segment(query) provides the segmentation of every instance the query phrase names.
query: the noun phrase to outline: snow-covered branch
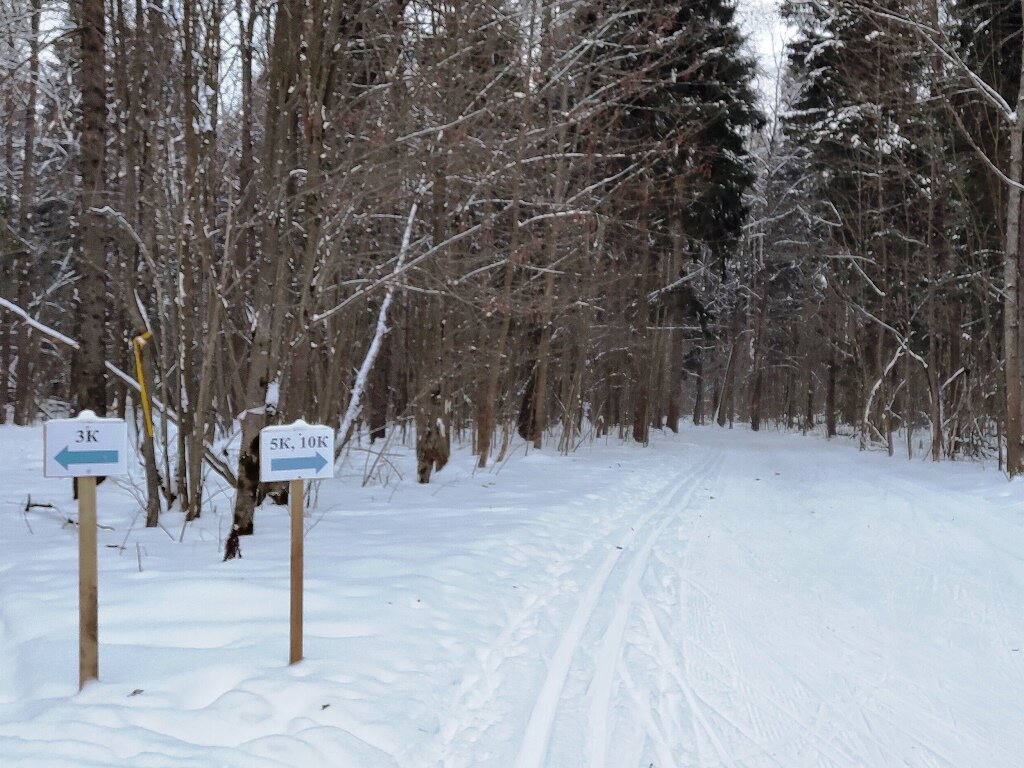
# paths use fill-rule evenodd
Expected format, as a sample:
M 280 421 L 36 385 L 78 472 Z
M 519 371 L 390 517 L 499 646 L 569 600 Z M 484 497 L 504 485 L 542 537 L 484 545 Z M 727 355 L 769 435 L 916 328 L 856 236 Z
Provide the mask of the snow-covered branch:
M 0 298 L 0 306 L 19 317 L 24 322 L 34 329 L 59 342 L 75 349 L 79 349 L 79 343 L 56 330 L 40 322 L 34 318 L 26 311 L 14 303 L 6 299 Z
M 368 378 L 388 330 L 387 319 L 389 309 L 395 292 L 397 277 L 402 271 L 409 248 L 419 200 L 413 202 L 408 215 L 395 268 L 388 280 L 386 292 L 378 313 L 374 336 L 358 371 L 352 390 L 348 406 L 340 424 L 338 432 L 339 437 L 337 451 L 341 450 L 348 439 L 353 425 L 362 405 L 363 396 Z

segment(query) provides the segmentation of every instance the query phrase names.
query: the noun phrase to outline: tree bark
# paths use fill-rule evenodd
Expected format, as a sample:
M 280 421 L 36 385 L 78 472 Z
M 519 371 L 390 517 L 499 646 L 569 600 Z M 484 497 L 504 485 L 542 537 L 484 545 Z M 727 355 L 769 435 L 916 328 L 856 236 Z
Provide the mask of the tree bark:
M 1010 185 L 1007 196 L 1007 218 L 1004 247 L 1003 279 L 1003 334 L 1006 422 L 1006 470 L 1011 478 L 1024 473 L 1024 456 L 1022 452 L 1021 411 L 1022 403 L 1019 284 L 1021 245 L 1021 210 L 1022 196 L 1019 187 Z M 1024 161 L 1024 56 L 1022 56 L 1020 89 L 1018 96 L 1016 118 L 1011 126 L 1009 179 L 1020 184 L 1022 180 L 1022 165 Z
M 268 407 L 276 414 L 276 405 L 267 406 L 268 389 L 276 380 L 287 311 L 286 291 L 291 271 L 286 251 L 288 238 L 282 234 L 291 228 L 287 204 L 289 176 L 289 144 L 294 138 L 290 131 L 295 109 L 295 63 L 291 54 L 294 49 L 292 31 L 298 20 L 282 9 L 275 17 L 268 71 L 269 89 L 265 119 L 264 202 L 268 210 L 264 227 L 265 237 L 254 290 L 254 308 L 253 335 L 249 350 L 248 371 L 245 380 L 236 494 L 233 515 L 233 526 L 240 535 L 250 535 L 254 528 L 254 513 L 259 483 L 258 435 L 268 418 Z
M 14 277 L 18 287 L 18 301 L 23 308 L 30 309 L 32 302 L 32 269 L 35 256 L 30 250 L 33 241 L 33 220 L 35 165 L 36 119 L 39 67 L 40 0 L 32 0 L 29 45 L 29 72 L 27 102 L 24 115 L 24 148 L 19 210 L 19 233 L 23 243 L 19 249 L 19 257 Z M 30 326 L 25 322 L 18 326 L 17 339 L 18 355 L 17 359 L 14 424 L 29 425 L 34 419 L 34 393 L 35 346 Z
M 694 393 L 694 404 L 692 418 L 693 424 L 698 426 L 703 425 L 705 412 L 704 407 L 704 371 L 703 350 L 698 348 L 694 350 L 696 357 L 696 362 L 694 374 L 695 382 Z
M 668 335 L 668 348 L 666 354 L 666 370 L 667 388 L 666 419 L 668 428 L 674 433 L 678 432 L 681 415 L 682 385 L 684 358 L 683 344 L 679 334 L 673 329 L 665 331 Z M 670 314 L 670 323 L 674 317 Z
M 735 361 L 742 336 L 737 332 L 731 346 L 718 401 L 716 417 L 716 421 L 719 427 L 724 427 L 728 420 L 731 426 L 733 404 L 732 394 L 734 383 L 736 366 Z
M 750 423 L 752 431 L 759 431 L 761 427 L 763 387 L 763 363 L 765 354 L 764 345 L 764 329 L 767 310 L 767 294 L 768 286 L 765 281 L 760 287 L 759 305 L 756 322 L 754 341 L 754 360 L 753 381 L 751 386 L 750 409 Z
M 15 98 L 15 89 L 10 85 L 13 81 L 14 64 L 16 57 L 13 29 L 9 29 L 4 37 L 4 55 L 10 64 L 5 75 L 8 81 L 4 100 L 5 124 L 4 161 L 6 168 L 13 168 L 15 164 L 15 149 L 14 138 L 16 131 Z M 13 317 L 0 308 L 0 424 L 6 423 L 10 397 L 9 388 L 10 384 L 9 373 L 12 360 L 12 343 L 14 334 Z M 15 271 L 11 260 L 5 259 L 0 262 L 0 279 L 3 285 L 9 285 L 13 283 Z M 5 174 L 3 192 L 6 201 L 12 200 L 15 193 L 14 178 Z M 6 238 L 0 241 L 0 248 L 8 247 Z M 3 215 L 8 215 L 9 211 L 5 209 Z
M 80 26 L 80 61 L 79 86 L 81 94 L 80 142 L 82 189 L 79 214 L 78 287 L 79 302 L 76 313 L 76 335 L 81 345 L 73 357 L 73 399 L 75 410 L 90 409 L 102 416 L 106 414 L 105 327 L 107 305 L 106 286 L 106 259 L 101 220 L 91 210 L 101 207 L 103 195 L 106 122 L 105 44 L 104 0 L 82 0 Z
M 1024 179 L 1024 89 L 1024 47 L 1022 47 L 1018 71 L 1018 88 L 1015 111 L 1009 122 L 1010 154 L 1009 158 L 1006 226 L 1004 236 L 1003 283 L 1003 343 L 1005 398 L 1006 471 L 1011 478 L 1024 473 L 1024 451 L 1022 447 L 1022 398 L 1020 332 L 1020 267 L 1022 228 L 1022 195 L 1019 185 Z
M 837 409 L 836 396 L 837 380 L 836 368 L 837 364 L 834 355 L 830 358 L 826 366 L 826 381 L 825 414 L 826 434 L 829 439 L 837 435 Z

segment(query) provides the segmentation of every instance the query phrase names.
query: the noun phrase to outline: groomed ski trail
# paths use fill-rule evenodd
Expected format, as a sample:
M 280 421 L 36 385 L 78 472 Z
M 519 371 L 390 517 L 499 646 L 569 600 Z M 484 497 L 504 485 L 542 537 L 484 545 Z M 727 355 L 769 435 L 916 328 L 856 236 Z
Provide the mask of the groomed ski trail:
M 722 461 L 721 451 L 713 451 L 675 485 L 667 499 L 642 516 L 605 558 L 580 601 L 548 666 L 547 675 L 532 708 L 515 762 L 515 768 L 541 768 L 544 764 L 557 714 L 569 673 L 596 608 L 602 600 L 617 607 L 595 656 L 596 670 L 594 678 L 587 738 L 590 766 L 596 768 L 605 766 L 604 748 L 611 704 L 613 679 L 620 659 L 627 621 L 639 593 L 639 582 L 648 565 L 652 548 L 670 525 L 677 521 L 701 483 L 714 474 Z M 611 574 L 623 560 L 629 564 L 623 588 L 607 590 L 606 586 Z M 639 534 L 653 524 L 654 528 L 644 539 L 639 548 L 633 546 Z

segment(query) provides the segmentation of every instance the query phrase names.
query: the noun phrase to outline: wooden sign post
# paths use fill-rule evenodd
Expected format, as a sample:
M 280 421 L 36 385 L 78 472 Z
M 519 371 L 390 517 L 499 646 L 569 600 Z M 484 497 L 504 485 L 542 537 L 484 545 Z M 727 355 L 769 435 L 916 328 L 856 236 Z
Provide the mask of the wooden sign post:
M 289 664 L 295 664 L 303 658 L 303 577 L 304 573 L 303 524 L 304 480 L 309 479 L 328 479 L 333 477 L 334 431 L 328 426 L 308 424 L 299 419 L 292 424 L 265 428 L 260 432 L 260 478 L 261 482 L 289 481 L 291 549 L 290 574 L 290 629 Z
M 96 477 L 81 477 L 78 482 L 79 512 L 79 689 L 83 688 L 88 680 L 98 679 L 99 666 L 98 645 L 98 580 L 97 545 Z
M 77 478 L 79 509 L 79 684 L 80 690 L 89 680 L 98 679 L 99 662 L 98 643 L 98 587 L 96 476 L 127 475 L 127 428 L 124 420 L 99 418 L 91 411 L 81 411 L 77 418 L 53 420 L 44 423 L 44 473 L 46 477 Z
M 290 627 L 289 664 L 295 664 L 303 658 L 303 598 L 304 552 L 303 510 L 304 498 L 304 479 L 294 479 L 290 481 L 289 497 L 290 501 L 291 545 L 290 572 Z

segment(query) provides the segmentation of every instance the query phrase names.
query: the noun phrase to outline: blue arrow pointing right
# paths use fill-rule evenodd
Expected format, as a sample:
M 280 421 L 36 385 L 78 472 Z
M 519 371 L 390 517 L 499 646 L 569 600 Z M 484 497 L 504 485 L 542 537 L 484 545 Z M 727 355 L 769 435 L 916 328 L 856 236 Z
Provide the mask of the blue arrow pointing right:
M 275 458 L 271 459 L 271 471 L 282 471 L 293 470 L 312 469 L 318 472 L 324 468 L 328 463 L 326 458 L 319 453 L 315 453 L 307 456 L 280 458 Z

